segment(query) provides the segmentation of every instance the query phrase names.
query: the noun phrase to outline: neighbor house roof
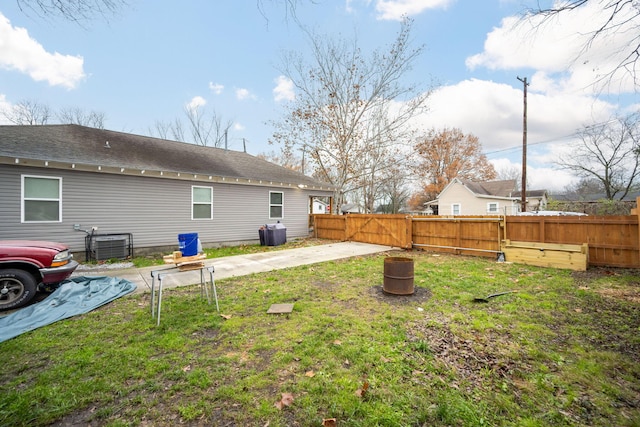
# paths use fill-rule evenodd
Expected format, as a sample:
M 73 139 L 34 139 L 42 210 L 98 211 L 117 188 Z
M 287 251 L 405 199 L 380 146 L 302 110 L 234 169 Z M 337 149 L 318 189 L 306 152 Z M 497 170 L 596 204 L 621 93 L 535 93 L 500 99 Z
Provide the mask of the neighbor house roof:
M 494 181 L 476 182 L 464 180 L 461 180 L 462 184 L 464 185 L 477 195 L 486 195 L 502 197 L 512 197 L 516 186 L 516 181 L 512 179 L 508 180 L 500 180 Z
M 546 190 L 527 190 L 526 192 L 526 196 L 528 197 L 532 197 L 534 198 L 539 197 L 541 198 L 545 196 L 547 192 Z M 521 197 L 522 193 L 522 192 L 518 190 L 519 191 L 515 191 L 511 194 L 515 197 Z
M 0 163 L 23 164 L 31 166 L 42 166 L 138 175 L 143 174 L 170 178 L 232 182 L 268 185 L 284 185 L 334 190 L 333 186 L 251 155 L 247 153 L 113 131 L 74 125 L 38 125 L 34 126 L 0 126 Z

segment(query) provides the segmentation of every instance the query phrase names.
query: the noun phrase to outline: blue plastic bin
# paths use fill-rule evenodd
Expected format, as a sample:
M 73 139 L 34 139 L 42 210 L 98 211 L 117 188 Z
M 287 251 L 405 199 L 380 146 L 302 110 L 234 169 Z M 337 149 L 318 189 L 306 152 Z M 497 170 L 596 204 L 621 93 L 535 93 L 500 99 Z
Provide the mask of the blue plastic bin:
M 179 234 L 178 236 L 179 248 L 183 256 L 194 256 L 198 254 L 198 233 L 186 233 L 184 234 Z

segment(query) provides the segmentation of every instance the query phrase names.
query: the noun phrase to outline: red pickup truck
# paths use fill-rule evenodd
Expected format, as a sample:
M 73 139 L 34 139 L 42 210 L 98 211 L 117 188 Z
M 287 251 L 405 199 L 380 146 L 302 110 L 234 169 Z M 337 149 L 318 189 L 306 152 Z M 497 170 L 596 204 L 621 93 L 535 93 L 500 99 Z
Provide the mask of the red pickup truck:
M 25 305 L 34 298 L 39 286 L 51 289 L 71 275 L 78 265 L 66 245 L 59 243 L 44 241 L 10 240 L 0 240 L 0 310 L 14 309 Z

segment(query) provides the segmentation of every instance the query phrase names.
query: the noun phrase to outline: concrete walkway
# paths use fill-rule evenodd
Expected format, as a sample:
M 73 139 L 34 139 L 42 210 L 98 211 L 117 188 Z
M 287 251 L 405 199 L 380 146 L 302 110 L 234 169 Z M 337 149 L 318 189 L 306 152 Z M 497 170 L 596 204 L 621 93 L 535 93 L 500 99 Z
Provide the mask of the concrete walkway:
M 330 244 L 283 250 L 279 250 L 243 255 L 209 259 L 204 260 L 205 266 L 211 266 L 215 268 L 214 279 L 218 280 L 231 277 L 240 276 L 298 266 L 385 252 L 400 249 L 392 247 L 355 242 L 341 242 Z M 151 291 L 151 272 L 169 268 L 169 265 L 160 265 L 155 267 L 138 268 L 134 267 L 122 270 L 106 270 L 76 271 L 73 276 L 110 276 L 129 280 L 137 285 L 136 293 Z M 163 289 L 181 286 L 191 285 L 200 283 L 200 270 L 180 272 L 173 270 L 163 278 Z

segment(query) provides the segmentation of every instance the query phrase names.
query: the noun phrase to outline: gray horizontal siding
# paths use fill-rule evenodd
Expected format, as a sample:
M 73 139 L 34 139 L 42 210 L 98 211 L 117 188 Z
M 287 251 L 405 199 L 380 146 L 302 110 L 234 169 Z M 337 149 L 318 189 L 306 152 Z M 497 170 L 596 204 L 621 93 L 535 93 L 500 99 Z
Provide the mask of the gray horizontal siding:
M 254 241 L 258 239 L 258 230 L 261 225 L 276 221 L 269 218 L 269 191 L 282 191 L 284 195 L 284 217 L 281 221 L 287 228 L 287 238 L 308 236 L 308 209 L 310 192 L 296 188 L 265 187 L 188 181 L 43 168 L 31 168 L 22 166 L 0 165 L 0 239 L 39 239 L 60 241 L 69 245 L 75 253 L 84 251 L 85 233 L 73 230 L 73 224 L 81 224 L 82 229 L 98 228 L 98 233 L 132 233 L 135 248 L 177 245 L 177 234 L 196 232 L 205 246 L 240 241 Z M 61 177 L 63 181 L 63 206 L 62 223 L 20 223 L 20 174 Z M 191 189 L 192 185 L 213 187 L 213 220 L 191 220 Z M 315 191 L 313 195 L 322 196 L 331 194 Z

